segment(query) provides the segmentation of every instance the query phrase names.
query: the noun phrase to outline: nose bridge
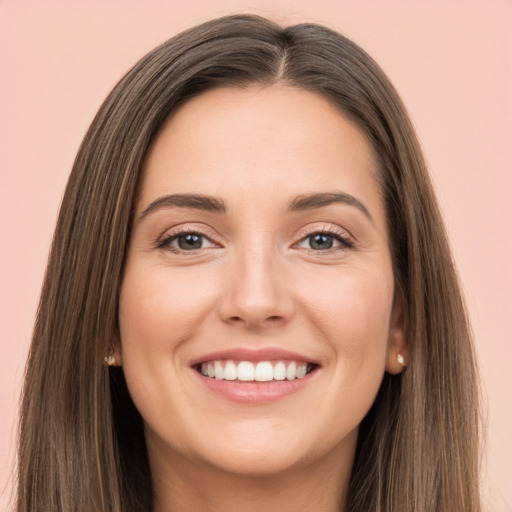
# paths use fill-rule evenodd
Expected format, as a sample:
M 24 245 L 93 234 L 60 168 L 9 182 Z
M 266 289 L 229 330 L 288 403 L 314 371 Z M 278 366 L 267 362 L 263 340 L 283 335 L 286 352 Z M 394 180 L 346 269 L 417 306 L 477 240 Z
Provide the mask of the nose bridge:
M 275 245 L 268 234 L 261 234 L 261 237 L 253 237 L 249 240 L 240 243 L 239 247 L 234 250 L 228 277 L 229 283 L 226 287 L 222 305 L 222 316 L 225 321 L 242 323 L 253 327 L 286 322 L 289 318 L 293 309 L 292 299 L 287 284 L 281 262 L 276 251 Z

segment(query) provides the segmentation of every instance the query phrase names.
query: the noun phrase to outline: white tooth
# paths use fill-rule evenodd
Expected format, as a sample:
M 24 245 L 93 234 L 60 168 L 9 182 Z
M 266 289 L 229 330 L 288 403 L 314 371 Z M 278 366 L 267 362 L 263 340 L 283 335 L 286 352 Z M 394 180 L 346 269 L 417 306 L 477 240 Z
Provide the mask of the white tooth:
M 214 372 L 214 368 L 213 364 L 208 364 L 208 376 L 212 378 L 213 378 L 215 374 Z
M 260 382 L 269 381 L 273 380 L 274 374 L 271 362 L 259 362 L 256 367 L 255 372 L 255 380 Z
M 224 370 L 220 362 L 219 361 L 215 361 L 214 366 L 214 373 L 215 379 L 224 379 Z
M 297 367 L 296 374 L 296 378 L 298 379 L 302 378 L 306 375 L 307 369 L 306 365 L 300 365 Z
M 279 361 L 275 366 L 273 370 L 273 376 L 274 380 L 283 381 L 286 377 L 286 367 L 284 363 L 285 362 Z
M 294 380 L 296 376 L 296 364 L 295 362 L 291 362 L 288 366 L 287 370 L 286 375 L 287 380 Z
M 236 380 L 238 375 L 237 368 L 233 361 L 230 360 L 226 362 L 224 369 L 224 379 L 227 380 Z
M 254 366 L 251 362 L 245 361 L 241 361 L 238 365 L 238 380 L 243 381 L 253 381 L 254 379 L 255 370 Z
M 201 366 L 201 373 L 203 376 L 207 376 L 208 374 L 208 370 L 207 365 L 206 363 L 202 363 Z

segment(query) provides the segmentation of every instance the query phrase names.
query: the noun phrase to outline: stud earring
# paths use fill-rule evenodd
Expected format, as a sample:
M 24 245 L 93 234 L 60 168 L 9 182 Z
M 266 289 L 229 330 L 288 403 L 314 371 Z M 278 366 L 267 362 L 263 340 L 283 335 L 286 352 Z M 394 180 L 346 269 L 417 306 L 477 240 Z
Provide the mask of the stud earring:
M 399 364 L 404 366 L 405 364 L 405 360 L 403 355 L 399 353 L 398 355 L 397 353 L 397 361 Z
M 116 362 L 116 360 L 113 354 L 113 349 L 111 348 L 109 348 L 107 354 L 107 355 L 104 359 L 105 363 L 109 366 L 114 366 Z

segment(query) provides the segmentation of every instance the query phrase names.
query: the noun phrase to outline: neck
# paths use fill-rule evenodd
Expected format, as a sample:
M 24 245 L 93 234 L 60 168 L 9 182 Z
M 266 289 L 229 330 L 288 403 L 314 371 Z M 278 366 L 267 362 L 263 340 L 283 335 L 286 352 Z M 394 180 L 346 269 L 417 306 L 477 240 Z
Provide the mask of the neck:
M 218 512 L 228 510 L 242 510 L 246 512 L 260 512 L 264 510 L 284 512 L 344 512 L 355 446 L 355 442 L 333 450 L 322 460 L 292 468 L 277 474 L 263 475 L 233 474 L 199 461 L 192 461 L 177 454 L 153 453 L 149 450 L 155 500 L 154 512 Z

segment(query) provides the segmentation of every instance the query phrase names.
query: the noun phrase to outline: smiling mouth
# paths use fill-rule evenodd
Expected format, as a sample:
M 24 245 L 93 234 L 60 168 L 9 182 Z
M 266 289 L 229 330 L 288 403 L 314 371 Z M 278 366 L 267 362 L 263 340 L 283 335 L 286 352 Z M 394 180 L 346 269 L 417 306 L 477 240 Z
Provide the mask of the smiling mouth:
M 304 378 L 308 374 L 315 370 L 319 366 L 313 363 L 306 363 L 302 361 L 261 361 L 257 362 L 226 360 L 213 360 L 196 365 L 195 369 L 205 377 L 217 380 L 233 381 L 242 383 L 251 382 L 291 381 Z

